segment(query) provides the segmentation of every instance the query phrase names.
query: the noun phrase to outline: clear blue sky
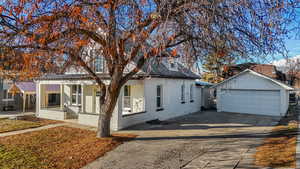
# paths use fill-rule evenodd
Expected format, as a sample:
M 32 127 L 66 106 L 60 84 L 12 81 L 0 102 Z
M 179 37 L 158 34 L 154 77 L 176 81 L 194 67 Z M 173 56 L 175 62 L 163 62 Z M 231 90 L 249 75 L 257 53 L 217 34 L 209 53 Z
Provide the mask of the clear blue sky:
M 285 40 L 285 44 L 288 51 L 288 58 L 290 58 L 294 57 L 298 55 L 300 55 L 300 39 L 299 39 L 291 38 L 293 39 L 289 39 Z M 278 55 L 267 57 L 267 60 L 266 60 L 262 62 L 269 63 L 270 63 L 274 61 L 282 59 L 287 59 L 282 57 L 284 56 L 278 54 Z
M 287 48 L 289 51 L 289 57 L 293 57 L 297 55 L 300 55 L 300 40 L 290 39 L 292 40 L 286 40 L 286 44 L 285 42 Z

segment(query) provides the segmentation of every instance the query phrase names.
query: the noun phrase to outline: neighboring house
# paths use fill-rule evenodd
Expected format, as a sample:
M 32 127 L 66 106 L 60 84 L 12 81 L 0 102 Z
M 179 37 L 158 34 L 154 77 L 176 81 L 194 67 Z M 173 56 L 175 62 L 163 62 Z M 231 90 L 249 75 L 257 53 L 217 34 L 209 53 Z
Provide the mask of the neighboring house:
M 289 91 L 293 90 L 293 88 L 281 82 L 269 77 L 251 70 L 247 69 L 246 70 L 212 87 L 217 90 L 217 112 L 232 112 L 252 114 L 266 115 L 277 116 L 284 116 L 288 110 L 289 102 Z
M 247 63 L 246 63 L 242 63 L 244 64 L 241 64 L 230 66 L 225 69 L 227 70 L 223 72 L 223 77 L 226 79 L 238 74 L 243 71 L 247 69 L 249 69 L 264 75 L 277 80 L 281 81 L 285 83 L 287 79 L 286 78 L 285 74 L 280 71 L 276 69 L 276 66 L 268 64 Z
M 201 89 L 195 86 L 195 79 L 200 78 L 176 61 L 168 62 L 164 58 L 160 62 L 156 59 L 152 59 L 130 80 L 122 87 L 111 121 L 111 130 L 118 130 L 136 124 L 156 119 L 165 120 L 174 117 L 190 113 L 199 111 L 201 106 Z M 96 83 L 84 71 L 75 73 L 75 68 L 71 65 L 63 75 L 46 75 L 40 78 L 36 81 L 37 85 L 37 116 L 45 118 L 61 120 L 70 119 L 76 119 L 81 124 L 97 126 L 100 107 L 99 100 L 100 92 Z M 47 106 L 47 101 L 45 98 L 45 86 L 51 84 L 59 84 L 61 92 L 60 97 L 61 99 L 60 106 L 54 107 Z M 107 85 L 110 79 L 106 71 L 106 65 L 102 57 L 96 56 L 95 62 L 93 66 L 98 76 L 104 79 L 104 83 Z
M 1 84 L 0 85 L 0 111 L 18 111 L 22 112 L 29 111 L 34 111 L 36 107 L 36 84 L 33 82 L 14 82 L 10 80 L 3 80 Z M 50 103 L 52 104 L 59 105 L 60 103 L 60 96 L 59 98 L 60 90 L 59 85 L 48 85 L 47 88 L 47 94 L 49 95 Z
M 0 111 L 18 111 L 22 109 L 22 99 L 19 94 L 14 95 L 11 93 L 9 93 L 9 88 L 13 85 L 13 81 L 5 79 L 2 79 L 1 83 L 0 98 Z
M 287 78 L 288 84 L 292 86 L 296 91 L 299 96 L 300 92 L 300 72 L 296 71 L 292 71 L 285 73 L 287 74 Z
M 17 96 L 20 98 L 19 101 L 18 105 L 19 105 L 23 108 L 21 109 L 23 112 L 27 111 L 31 111 L 35 110 L 36 106 L 36 86 L 35 82 L 16 82 L 12 84 L 11 84 L 9 88 L 7 90 L 8 94 L 13 96 L 13 97 Z M 58 85 L 47 85 L 45 89 L 47 102 L 49 103 L 49 106 L 56 106 L 60 104 L 60 86 Z

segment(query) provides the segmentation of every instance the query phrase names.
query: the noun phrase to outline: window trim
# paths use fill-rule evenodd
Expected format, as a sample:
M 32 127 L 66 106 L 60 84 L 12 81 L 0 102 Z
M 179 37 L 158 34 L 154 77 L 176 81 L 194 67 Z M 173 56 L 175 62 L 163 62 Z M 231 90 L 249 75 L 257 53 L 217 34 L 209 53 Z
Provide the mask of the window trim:
M 76 85 L 72 85 L 71 90 L 71 105 L 76 106 L 81 106 L 82 102 L 81 104 L 82 94 L 82 88 L 81 84 L 76 84 Z M 76 86 L 76 93 L 73 93 L 73 87 L 74 87 Z M 73 98 L 74 94 L 76 99 L 75 103 L 73 103 Z M 79 93 L 79 87 L 81 88 Z M 80 105 L 79 102 L 79 97 L 80 99 Z
M 97 73 L 104 73 L 105 71 L 105 59 L 100 53 L 99 55 L 99 51 L 96 49 L 91 49 L 89 53 L 90 53 L 90 55 L 93 59 L 92 66 L 93 64 L 94 70 Z M 99 67 L 97 66 L 95 65 L 99 65 Z M 100 64 L 95 64 L 98 63 Z M 98 70 L 96 69 L 99 68 Z
M 185 85 L 184 82 L 181 86 L 181 103 L 184 104 L 186 100 L 185 95 Z
M 132 107 L 131 102 L 131 86 L 129 85 L 124 85 L 123 94 L 123 112 L 125 110 L 129 112 L 133 111 L 132 110 L 132 109 L 131 105 Z M 129 107 L 125 107 L 125 102 L 124 104 L 125 98 L 129 98 Z M 126 86 L 128 90 L 127 92 L 128 96 L 125 96 L 125 94 L 126 88 L 125 90 Z
M 161 85 L 156 85 L 156 95 L 155 99 L 156 103 L 156 107 L 157 111 L 159 111 L 163 110 L 163 85 L 159 84 Z M 158 102 L 157 103 L 158 100 L 156 99 L 160 98 L 160 106 L 159 108 L 157 104 Z M 158 87 L 160 87 L 160 96 L 158 96 L 158 92 L 157 91 Z
M 102 57 L 96 57 L 94 60 L 94 68 L 96 73 L 103 73 L 104 71 L 104 58 Z M 99 67 L 97 66 L 96 65 L 97 61 L 99 63 Z M 96 69 L 99 68 L 99 70 Z
M 4 89 L 3 92 L 3 96 L 2 101 L 14 101 L 14 96 L 12 93 L 11 96 L 10 94 L 11 98 L 8 98 L 9 95 L 8 94 L 9 94 L 8 89 Z M 5 95 L 6 97 L 4 97 Z

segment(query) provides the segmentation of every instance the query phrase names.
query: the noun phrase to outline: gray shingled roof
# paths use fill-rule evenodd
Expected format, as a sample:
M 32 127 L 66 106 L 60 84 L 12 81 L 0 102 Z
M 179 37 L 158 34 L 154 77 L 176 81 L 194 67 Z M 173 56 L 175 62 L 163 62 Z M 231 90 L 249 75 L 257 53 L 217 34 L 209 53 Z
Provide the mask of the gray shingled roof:
M 190 79 L 196 79 L 200 78 L 200 77 L 191 71 L 180 64 L 178 62 L 178 71 L 173 71 L 168 69 L 164 64 L 159 62 L 155 59 L 156 60 L 151 60 L 146 63 L 140 72 L 133 76 L 133 79 L 139 79 L 147 77 L 169 78 Z M 39 80 L 88 80 L 92 79 L 89 75 L 85 74 L 64 74 L 60 75 L 54 74 L 48 74 L 39 78 Z M 109 74 L 105 73 L 100 73 L 102 74 L 96 74 L 100 77 L 104 79 L 110 79 L 110 78 Z
M 175 78 L 192 79 L 196 79 L 200 78 L 200 77 L 179 63 L 177 63 L 178 65 L 178 71 L 173 71 L 169 69 L 162 63 L 157 61 L 157 59 L 153 60 L 151 60 L 146 63 L 142 69 L 143 72 L 148 75 L 154 77 L 171 78 Z
M 42 75 L 44 76 L 38 78 L 37 80 L 91 80 L 92 78 L 87 74 L 45 74 L 47 75 Z M 106 73 L 100 73 L 98 74 L 97 74 L 100 78 L 105 79 L 110 79 L 109 75 Z M 134 76 L 133 79 L 139 79 L 145 76 L 141 76 L 137 74 L 137 75 Z

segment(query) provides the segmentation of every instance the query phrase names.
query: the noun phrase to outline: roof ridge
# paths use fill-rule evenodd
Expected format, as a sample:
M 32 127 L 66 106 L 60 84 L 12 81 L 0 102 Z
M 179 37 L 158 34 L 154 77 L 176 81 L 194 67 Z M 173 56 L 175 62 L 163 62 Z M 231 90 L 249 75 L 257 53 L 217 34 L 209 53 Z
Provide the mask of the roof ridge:
M 293 90 L 293 87 L 290 86 L 277 80 L 263 74 L 262 74 L 250 69 L 245 69 L 244 71 L 240 72 L 240 73 L 233 76 L 213 86 L 210 88 L 215 88 L 220 85 L 228 81 L 230 81 L 230 80 L 242 75 L 248 72 L 253 73 L 251 74 L 257 75 L 263 78 L 270 80 L 274 82 L 278 85 L 289 90 Z

